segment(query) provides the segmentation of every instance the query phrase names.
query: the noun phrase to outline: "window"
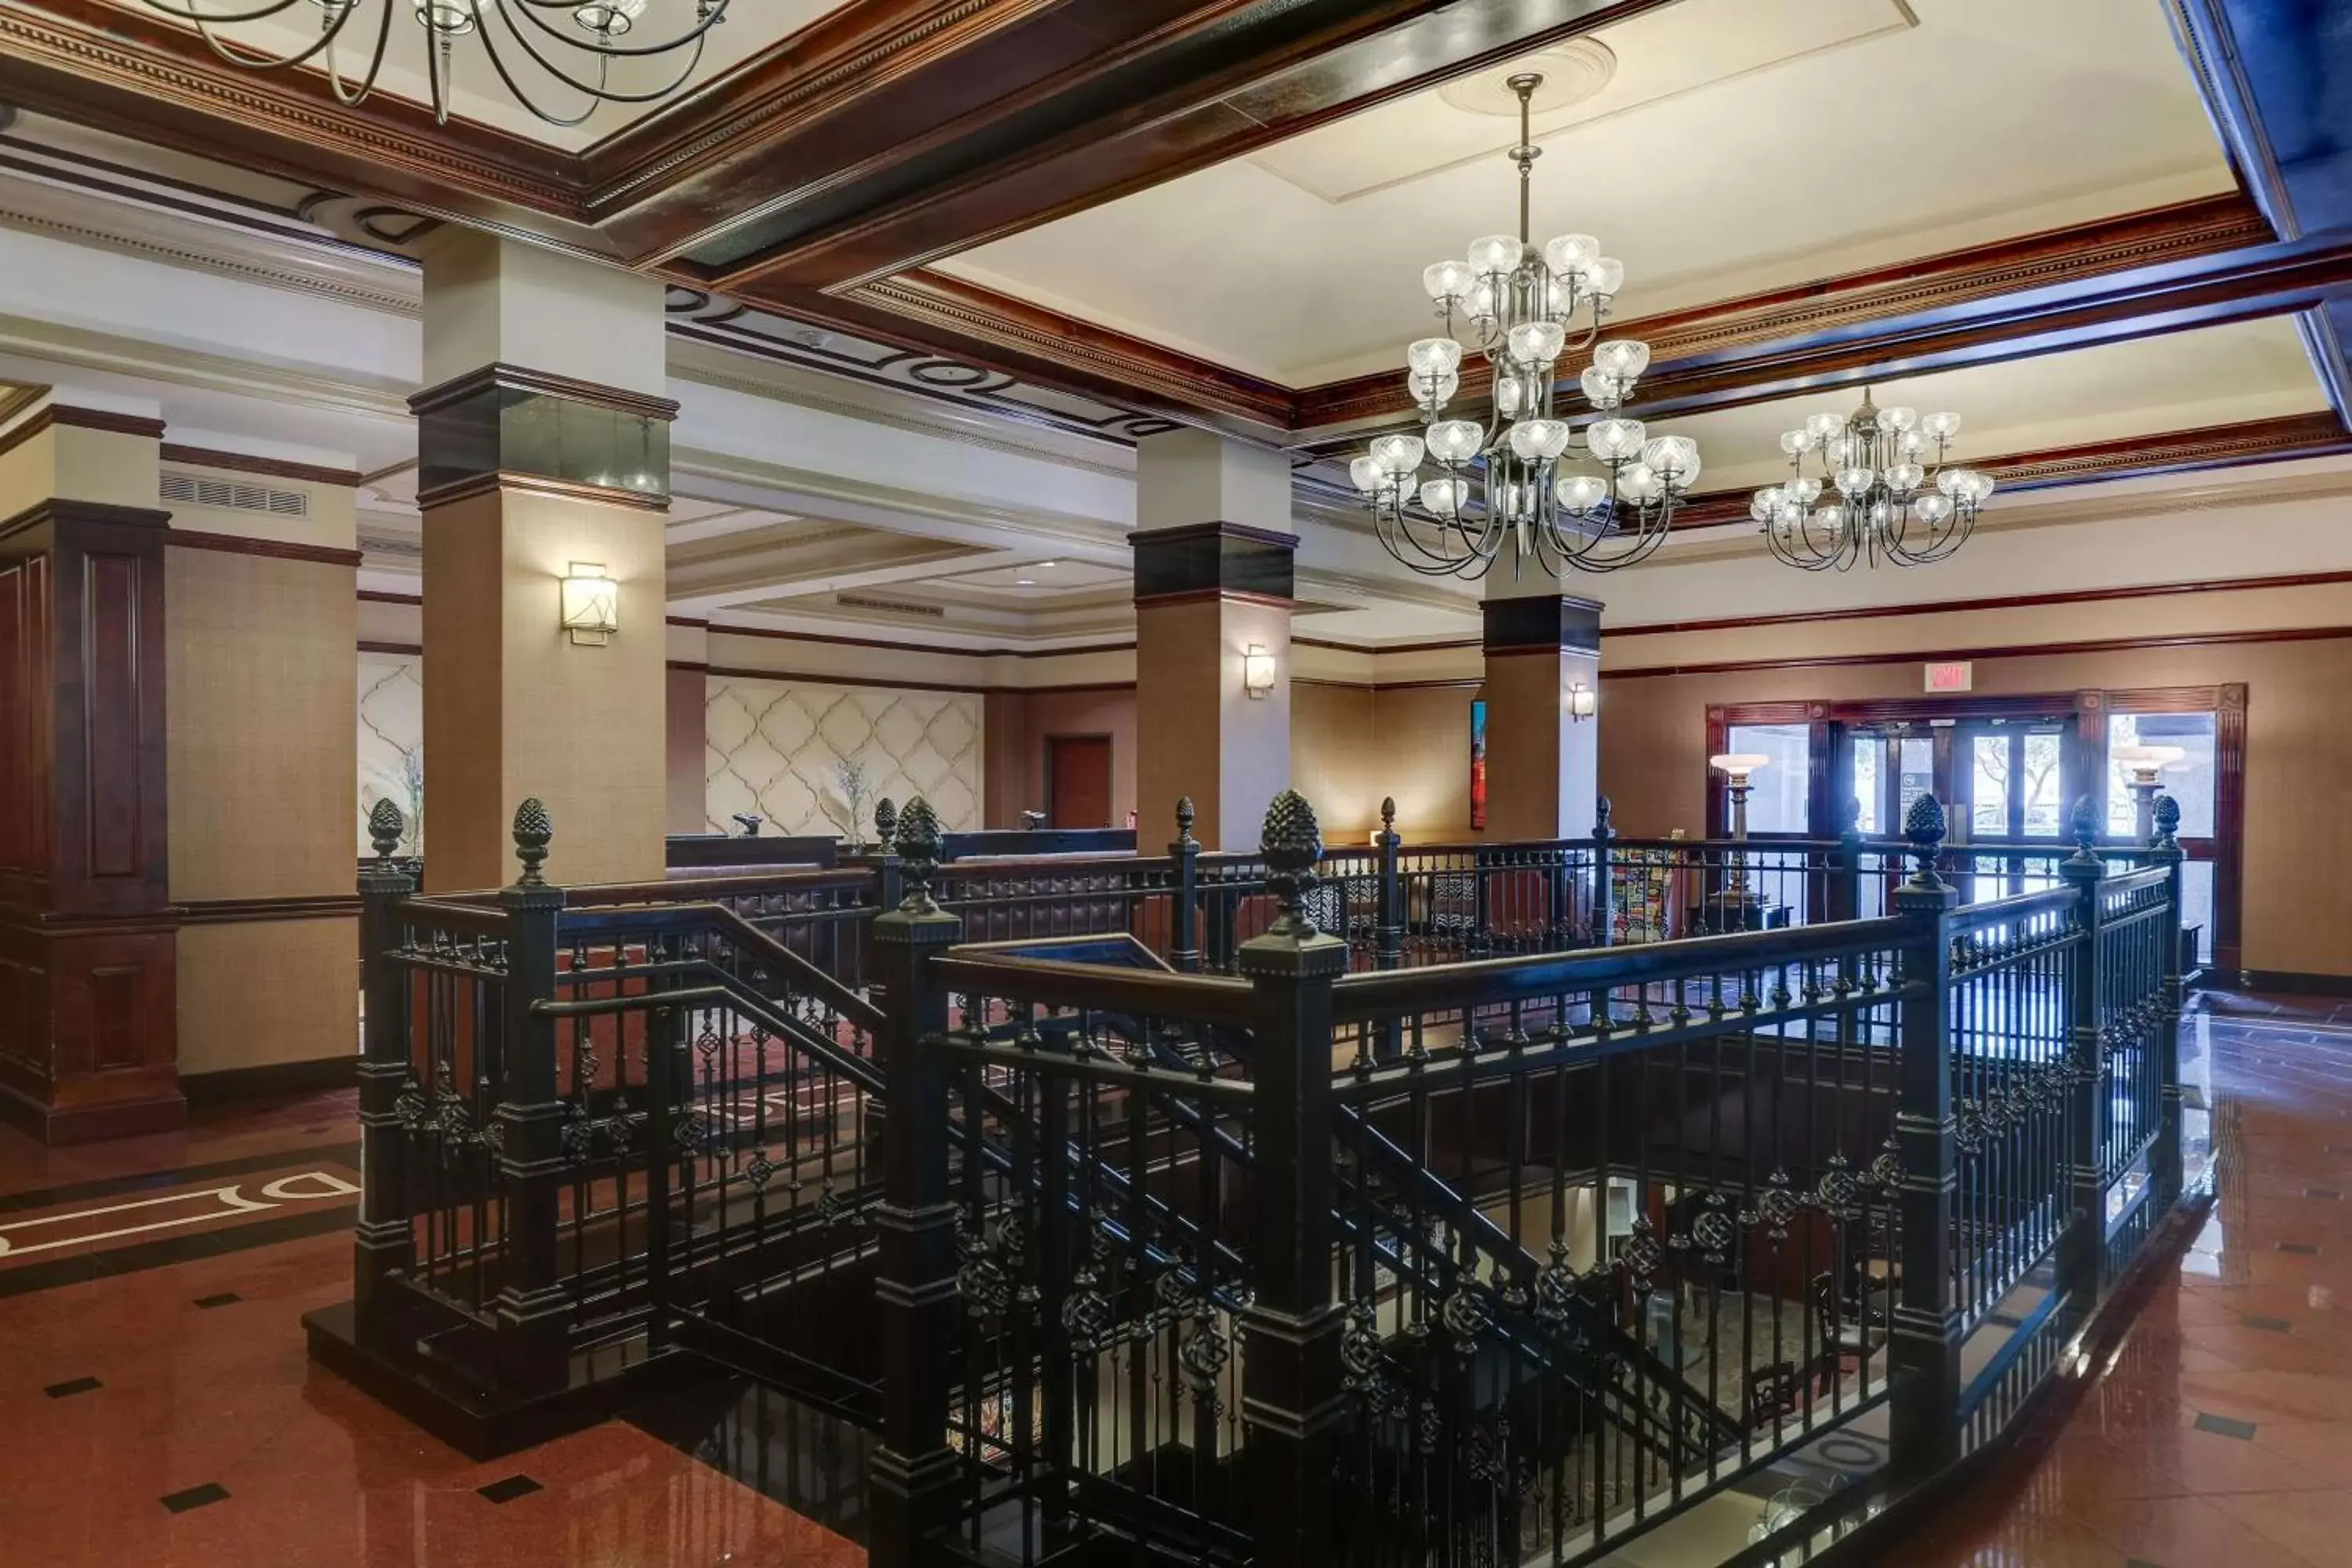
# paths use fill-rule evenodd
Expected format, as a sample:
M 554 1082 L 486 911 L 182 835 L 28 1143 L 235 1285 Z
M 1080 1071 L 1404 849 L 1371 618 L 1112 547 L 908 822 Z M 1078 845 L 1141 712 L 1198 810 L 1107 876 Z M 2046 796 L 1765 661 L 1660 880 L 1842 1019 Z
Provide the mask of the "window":
M 2136 803 L 2126 767 L 2113 760 L 2116 748 L 2136 744 L 2179 747 L 2185 755 L 2163 769 L 2161 791 L 2176 799 L 2182 812 L 2178 832 L 2181 837 L 2207 838 L 2215 836 L 2217 758 L 2215 715 L 2210 713 L 2110 713 L 2107 738 L 2106 821 L 2110 837 L 2130 839 L 2136 833 Z
M 1732 726 L 1727 729 L 1727 752 L 1764 754 L 1770 762 L 1753 776 L 1748 807 L 1748 829 L 1752 833 L 1806 834 L 1810 827 L 1810 725 L 1800 723 Z
M 1913 802 L 1921 795 L 1931 793 L 1934 785 L 1934 741 L 1926 737 L 1904 737 L 1899 743 L 1899 791 L 1897 821 L 1889 825 L 1890 832 L 1900 833 Z
M 1879 836 L 1884 830 L 1879 819 L 1883 788 L 1881 770 L 1888 742 L 1882 737 L 1873 735 L 1857 738 L 1853 750 L 1853 795 L 1860 807 L 1856 824 L 1857 831 L 1865 837 Z

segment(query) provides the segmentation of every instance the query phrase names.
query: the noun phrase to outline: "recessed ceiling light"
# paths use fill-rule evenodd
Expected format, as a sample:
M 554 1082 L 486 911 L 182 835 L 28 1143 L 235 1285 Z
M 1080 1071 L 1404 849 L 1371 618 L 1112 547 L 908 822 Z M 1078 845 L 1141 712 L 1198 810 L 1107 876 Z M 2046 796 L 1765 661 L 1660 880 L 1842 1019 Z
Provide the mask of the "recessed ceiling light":
M 1035 585 L 1035 579 L 1024 578 L 1016 580 L 1016 585 L 1021 585 L 1025 586 L 1032 585 Z
M 1049 560 L 1041 563 L 1043 567 L 1051 568 L 1055 566 L 1059 563 L 1055 561 Z

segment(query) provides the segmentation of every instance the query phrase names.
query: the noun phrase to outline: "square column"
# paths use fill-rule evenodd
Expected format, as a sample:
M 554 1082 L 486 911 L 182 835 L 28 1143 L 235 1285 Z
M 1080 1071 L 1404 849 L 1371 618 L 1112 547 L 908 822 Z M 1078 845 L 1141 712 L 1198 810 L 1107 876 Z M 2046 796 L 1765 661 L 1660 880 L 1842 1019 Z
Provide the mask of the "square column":
M 508 826 L 520 799 L 541 798 L 557 826 L 550 879 L 573 883 L 659 879 L 667 815 L 665 531 L 669 483 L 668 426 L 677 408 L 666 395 L 663 287 L 657 282 L 469 232 L 449 234 L 425 258 L 426 388 L 410 400 L 419 425 L 419 496 L 424 538 L 425 743 L 430 832 L 425 886 L 434 891 L 500 886 L 512 873 Z M 606 636 L 575 636 L 563 626 L 564 577 L 593 573 L 616 584 L 617 628 Z
M 1164 831 L 1182 796 L 1195 803 L 1195 837 L 1207 848 L 1254 849 L 1265 811 L 1290 779 L 1290 641 L 1296 536 L 1288 532 L 1291 475 L 1284 455 L 1201 431 L 1186 430 L 1147 439 L 1139 446 L 1138 512 L 1142 528 L 1131 535 L 1137 624 L 1138 817 L 1147 836 Z M 1252 691 L 1253 665 L 1266 680 Z
M 1561 592 L 1556 580 L 1542 577 L 1506 583 L 1489 576 L 1483 630 L 1488 799 L 1486 837 L 1495 843 L 1584 837 L 1592 830 L 1598 789 L 1599 717 L 1575 718 L 1570 702 L 1578 683 L 1598 692 L 1601 603 Z
M 0 1115 L 54 1144 L 166 1130 L 183 1124 L 186 1107 L 178 1083 L 175 987 L 177 919 L 169 893 L 166 725 L 165 548 L 169 516 L 156 507 L 162 420 L 153 414 L 69 405 L 48 395 L 19 402 L 0 431 Z

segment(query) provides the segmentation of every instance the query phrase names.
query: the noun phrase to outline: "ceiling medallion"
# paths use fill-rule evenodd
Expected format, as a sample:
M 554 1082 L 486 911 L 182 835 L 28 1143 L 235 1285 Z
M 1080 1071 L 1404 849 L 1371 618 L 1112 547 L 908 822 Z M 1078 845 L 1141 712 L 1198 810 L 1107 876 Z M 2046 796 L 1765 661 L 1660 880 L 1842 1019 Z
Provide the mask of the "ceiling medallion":
M 1482 237 L 1468 247 L 1467 261 L 1440 261 L 1424 269 L 1423 284 L 1445 326 L 1445 333 L 1410 345 L 1407 383 L 1426 427 L 1423 435 L 1383 435 L 1349 469 L 1384 548 L 1403 565 L 1424 574 L 1482 578 L 1507 545 L 1549 574 L 1571 566 L 1595 573 L 1630 565 L 1655 552 L 1701 467 L 1696 444 L 1685 437 L 1650 437 L 1641 421 L 1619 414 L 1650 360 L 1648 345 L 1632 339 L 1595 342 L 1624 272 L 1591 235 L 1566 234 L 1538 247 L 1528 239 L 1531 167 L 1541 153 L 1530 141 L 1530 105 L 1545 79 L 1525 71 L 1508 79 L 1520 119 L 1520 140 L 1509 153 L 1519 170 L 1519 234 Z M 1490 365 L 1493 403 L 1488 422 L 1443 416 L 1458 389 L 1465 336 Z M 1555 405 L 1557 367 L 1563 352 L 1593 347 L 1580 386 L 1599 417 L 1577 431 Z M 1423 479 L 1424 458 L 1435 462 L 1437 477 Z
M 1948 558 L 1966 542 L 1996 481 L 1980 470 L 1948 465 L 1949 445 L 1962 425 L 1957 414 L 1937 413 L 1922 417 L 1910 407 L 1876 408 L 1867 390 L 1852 416 L 1818 413 L 1780 438 L 1794 474 L 1788 482 L 1756 491 L 1750 509 L 1776 558 L 1805 570 L 1849 569 L 1858 563 L 1922 565 Z
M 667 99 L 681 88 L 698 64 L 708 32 L 724 19 L 731 0 L 695 0 L 692 28 L 667 39 L 641 42 L 631 37 L 650 0 L 142 0 L 150 9 L 194 26 L 215 55 L 235 66 L 272 70 L 319 63 L 338 102 L 355 107 L 373 92 L 392 40 L 394 11 L 407 10 L 425 33 L 425 69 L 436 123 L 447 123 L 457 38 L 478 36 L 489 66 L 509 94 L 537 118 L 558 128 L 582 125 L 602 103 L 650 104 Z M 214 27 L 267 20 L 288 15 L 317 15 L 320 31 L 316 41 L 286 55 L 273 55 L 221 38 Z M 609 80 L 614 62 L 666 58 L 681 50 L 690 51 L 674 79 L 645 90 L 623 90 Z M 524 61 L 588 100 L 576 115 L 553 111 L 535 100 L 513 74 Z M 356 48 L 366 65 L 355 79 L 347 79 L 338 52 L 346 46 Z M 372 21 L 355 23 L 362 13 L 373 13 Z

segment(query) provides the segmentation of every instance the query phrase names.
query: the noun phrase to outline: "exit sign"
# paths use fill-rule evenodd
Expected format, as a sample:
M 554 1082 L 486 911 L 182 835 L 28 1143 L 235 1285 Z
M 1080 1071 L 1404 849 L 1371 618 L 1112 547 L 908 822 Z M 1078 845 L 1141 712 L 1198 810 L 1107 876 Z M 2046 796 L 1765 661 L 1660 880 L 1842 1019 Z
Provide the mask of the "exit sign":
M 1929 662 L 1925 667 L 1925 689 L 1929 692 L 1966 692 L 1972 689 L 1972 663 L 1968 661 Z

